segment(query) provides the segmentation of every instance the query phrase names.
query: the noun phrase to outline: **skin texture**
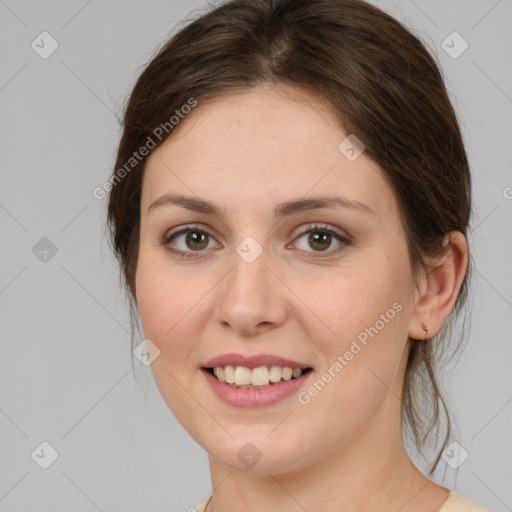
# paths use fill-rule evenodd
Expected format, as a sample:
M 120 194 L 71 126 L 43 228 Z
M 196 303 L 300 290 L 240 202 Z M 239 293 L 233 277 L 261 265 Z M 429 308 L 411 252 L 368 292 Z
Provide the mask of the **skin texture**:
M 209 454 L 214 499 L 208 510 L 324 511 L 341 510 L 437 511 L 448 497 L 448 490 L 429 481 L 411 462 L 404 449 L 401 436 L 400 401 L 408 348 L 408 337 L 422 340 L 424 335 L 421 323 L 428 325 L 430 337 L 437 333 L 453 307 L 467 264 L 467 245 L 461 233 L 451 233 L 451 246 L 418 283 L 414 282 L 396 197 L 377 166 L 364 154 L 350 162 L 337 147 L 347 137 L 326 105 L 306 93 L 270 85 L 202 101 L 148 158 L 143 182 L 139 257 L 136 278 L 136 298 L 145 334 L 161 351 L 151 368 L 162 397 L 185 429 Z M 313 368 L 308 387 L 349 349 L 353 340 L 397 303 L 402 307 L 310 402 L 302 405 L 295 395 L 271 406 L 241 409 L 223 403 L 211 390 L 199 368 L 211 357 L 231 352 L 252 355 L 268 353 L 302 362 Z M 374 213 L 346 208 L 312 210 L 276 220 L 272 214 L 276 204 L 298 198 L 337 194 L 366 204 Z M 171 192 L 215 202 L 222 210 L 224 218 L 167 204 L 147 212 L 148 206 L 162 195 Z M 192 250 L 183 233 L 166 245 L 194 254 L 189 258 L 172 254 L 162 242 L 166 235 L 190 223 L 211 233 L 200 252 Z M 330 229 L 352 238 L 349 244 L 327 239 L 325 252 L 307 242 L 311 222 Z M 264 252 L 250 265 L 235 250 L 248 235 L 257 240 Z M 247 468 L 236 454 L 249 441 L 263 454 L 255 466 Z

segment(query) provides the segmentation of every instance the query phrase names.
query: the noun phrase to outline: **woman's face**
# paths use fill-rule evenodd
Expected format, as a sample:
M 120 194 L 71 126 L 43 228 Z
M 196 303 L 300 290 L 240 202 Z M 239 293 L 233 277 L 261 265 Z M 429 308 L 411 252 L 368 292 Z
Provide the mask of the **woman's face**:
M 398 436 L 400 425 L 400 399 L 411 324 L 417 323 L 410 263 L 396 199 L 377 166 L 348 140 L 325 105 L 309 96 L 293 96 L 291 89 L 259 88 L 198 103 L 147 161 L 142 191 L 140 245 L 136 278 L 136 296 L 145 336 L 161 351 L 150 367 L 164 400 L 186 430 L 216 461 L 241 471 L 278 473 L 305 467 L 352 450 L 374 455 Z M 235 365 L 236 382 L 282 380 L 260 389 L 235 388 L 211 375 L 204 367 Z M 287 366 L 307 369 L 299 379 L 287 380 Z M 233 379 L 230 368 L 218 372 Z M 227 355 L 222 361 L 211 363 L 212 359 Z M 242 357 L 263 356 L 248 362 Z

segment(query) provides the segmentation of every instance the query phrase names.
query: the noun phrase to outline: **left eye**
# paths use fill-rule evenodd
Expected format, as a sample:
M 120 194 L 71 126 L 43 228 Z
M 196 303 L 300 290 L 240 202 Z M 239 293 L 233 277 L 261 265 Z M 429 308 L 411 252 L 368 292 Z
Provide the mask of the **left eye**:
M 338 246 L 348 245 L 350 241 L 348 238 L 326 227 L 314 226 L 301 234 L 296 240 L 305 239 L 308 246 L 314 249 L 315 253 L 328 251 L 334 241 L 338 242 Z M 308 248 L 298 247 L 300 249 L 309 252 Z M 336 252 L 336 250 L 328 252 Z

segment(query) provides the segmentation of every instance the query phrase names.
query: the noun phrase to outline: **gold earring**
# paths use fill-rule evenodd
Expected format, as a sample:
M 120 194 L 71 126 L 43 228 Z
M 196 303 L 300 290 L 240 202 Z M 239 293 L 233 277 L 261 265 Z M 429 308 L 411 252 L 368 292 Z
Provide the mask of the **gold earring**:
M 426 339 L 427 335 L 429 329 L 428 328 L 423 322 L 421 325 L 421 326 L 424 332 L 424 340 Z

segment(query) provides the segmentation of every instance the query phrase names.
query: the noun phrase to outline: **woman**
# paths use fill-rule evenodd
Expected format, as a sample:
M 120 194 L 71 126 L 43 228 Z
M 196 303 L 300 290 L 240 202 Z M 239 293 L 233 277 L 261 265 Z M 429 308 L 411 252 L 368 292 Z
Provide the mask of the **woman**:
M 438 68 L 420 41 L 390 16 L 361 0 L 235 0 L 226 2 L 188 24 L 162 47 L 140 76 L 127 104 L 109 201 L 108 217 L 112 241 L 136 314 L 140 315 L 152 371 L 162 397 L 185 429 L 209 454 L 213 493 L 199 506 L 198 511 L 261 510 L 449 512 L 483 510 L 469 501 L 433 481 L 414 465 L 404 448 L 405 426 L 420 450 L 440 429 L 439 418 L 446 407 L 437 385 L 435 369 L 451 322 L 464 307 L 468 286 L 470 260 L 467 237 L 471 209 L 470 171 L 459 127 Z M 452 436 L 448 420 L 440 448 L 430 470 L 432 474 Z

